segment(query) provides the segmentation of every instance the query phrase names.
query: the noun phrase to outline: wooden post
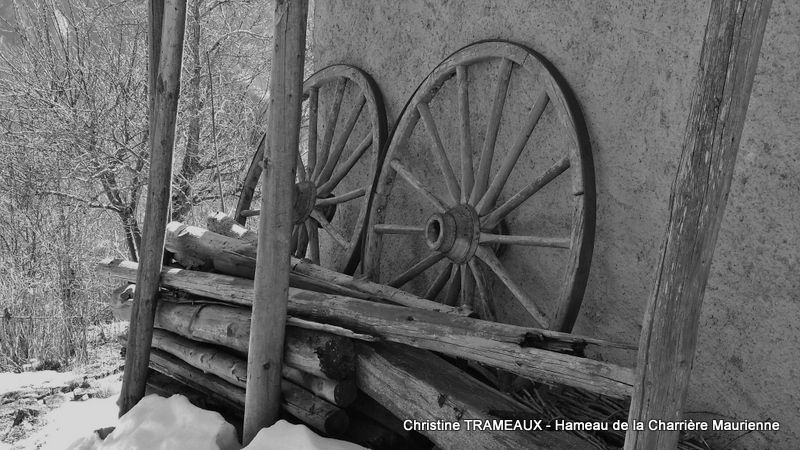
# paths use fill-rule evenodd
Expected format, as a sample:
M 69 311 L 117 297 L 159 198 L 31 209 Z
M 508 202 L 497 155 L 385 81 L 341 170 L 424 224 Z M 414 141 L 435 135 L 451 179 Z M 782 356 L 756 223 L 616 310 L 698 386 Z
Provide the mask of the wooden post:
M 677 175 L 672 188 L 668 228 L 662 248 L 657 280 L 646 310 L 640 342 L 635 389 L 632 397 L 629 421 L 631 425 L 642 424 L 642 430 L 628 429 L 624 449 L 674 449 L 677 443 L 678 431 L 648 431 L 648 420 L 676 421 L 681 419 L 695 350 L 701 306 L 714 249 L 725 207 L 765 27 L 772 0 L 712 0 L 700 61 L 700 69 L 694 93 Z
M 150 0 L 150 96 L 150 141 L 151 155 L 148 190 L 142 240 L 139 257 L 140 264 L 137 276 L 137 287 L 131 318 L 128 340 L 130 347 L 127 353 L 122 389 L 119 402 L 120 416 L 126 413 L 144 396 L 153 328 L 153 321 L 162 266 L 163 252 L 171 189 L 172 161 L 182 59 L 186 8 L 186 0 Z
M 269 146 L 263 161 L 261 219 L 259 230 L 253 310 L 249 349 L 247 386 L 244 419 L 243 438 L 245 446 L 252 440 L 261 428 L 272 425 L 277 419 L 280 402 L 280 391 L 290 267 L 290 243 L 292 224 L 292 199 L 294 190 L 296 153 L 298 149 L 305 53 L 307 0 L 276 0 L 272 69 L 270 84 L 270 117 L 268 125 Z

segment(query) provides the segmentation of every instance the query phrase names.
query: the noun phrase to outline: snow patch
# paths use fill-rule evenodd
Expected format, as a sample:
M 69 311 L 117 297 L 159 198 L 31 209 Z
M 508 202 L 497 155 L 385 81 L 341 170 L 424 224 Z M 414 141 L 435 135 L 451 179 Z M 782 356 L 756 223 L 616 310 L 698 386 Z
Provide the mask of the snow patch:
M 219 413 L 205 410 L 193 406 L 186 397 L 177 394 L 167 399 L 156 395 L 151 395 L 144 398 L 133 408 L 121 418 L 115 430 L 98 445 L 73 448 L 84 450 L 134 450 L 138 449 L 157 450 L 238 450 L 242 447 L 238 442 L 234 427 L 225 421 Z M 76 445 L 83 445 L 80 441 Z
M 6 372 L 0 373 L 0 395 L 26 388 L 38 388 L 59 387 L 79 378 L 74 372 L 58 372 L 50 370 L 42 371 L 14 373 Z
M 101 399 L 91 399 L 84 401 L 68 401 L 49 413 L 45 417 L 46 425 L 28 438 L 17 443 L 22 448 L 40 448 L 44 450 L 62 450 L 66 448 L 75 448 L 88 449 L 93 447 L 67 447 L 70 443 L 91 433 L 88 437 L 97 436 L 90 431 L 115 424 L 118 410 L 115 397 Z
M 328 438 L 324 438 L 316 434 L 304 425 L 294 425 L 284 420 L 280 420 L 272 426 L 261 430 L 249 445 L 241 450 L 283 450 L 287 449 L 298 450 L 366 450 L 366 448 L 349 442 Z

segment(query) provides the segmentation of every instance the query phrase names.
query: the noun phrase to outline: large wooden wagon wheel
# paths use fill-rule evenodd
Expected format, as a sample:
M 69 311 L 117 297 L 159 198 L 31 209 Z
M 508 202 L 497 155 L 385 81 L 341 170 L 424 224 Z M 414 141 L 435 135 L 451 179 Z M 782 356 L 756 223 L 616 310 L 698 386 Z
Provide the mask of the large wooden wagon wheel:
M 294 226 L 291 245 L 293 255 L 301 258 L 306 257 L 317 263 L 344 273 L 353 273 L 359 262 L 363 239 L 363 233 L 386 133 L 386 119 L 381 96 L 373 80 L 363 71 L 347 65 L 333 65 L 316 72 L 304 82 L 303 126 L 297 164 L 294 206 Z M 263 156 L 267 140 L 263 137 L 246 175 L 234 218 L 244 226 L 249 218 L 257 216 L 261 213 L 250 208 L 260 180 Z
M 510 302 L 517 301 L 541 327 L 570 332 L 575 321 L 586 286 L 593 247 L 595 216 L 595 185 L 590 146 L 580 109 L 564 79 L 540 54 L 514 43 L 492 41 L 473 44 L 448 57 L 424 80 L 406 106 L 392 135 L 378 183 L 368 226 L 365 271 L 370 278 L 409 290 L 429 298 L 473 308 L 481 317 L 494 320 L 495 299 L 504 291 Z M 503 262 L 516 247 L 528 254 L 547 251 L 554 255 L 545 265 L 560 265 L 560 285 L 549 299 L 524 284 L 536 271 Z M 510 219 L 524 211 L 527 216 L 539 214 L 548 208 L 530 209 L 536 194 L 562 198 L 562 230 L 551 225 L 522 229 Z M 403 252 L 414 253 L 414 258 L 399 264 L 390 260 Z M 486 97 L 488 107 L 478 108 L 471 105 Z M 492 292 L 489 283 L 504 286 Z

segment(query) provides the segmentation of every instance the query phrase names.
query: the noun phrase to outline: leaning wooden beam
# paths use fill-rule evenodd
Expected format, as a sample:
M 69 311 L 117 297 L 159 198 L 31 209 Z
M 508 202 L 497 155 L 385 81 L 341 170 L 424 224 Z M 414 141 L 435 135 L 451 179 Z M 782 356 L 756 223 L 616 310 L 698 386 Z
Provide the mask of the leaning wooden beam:
M 396 328 L 407 328 L 410 333 L 423 333 L 425 329 L 445 331 L 455 336 L 473 336 L 530 347 L 565 353 L 580 355 L 587 346 L 635 350 L 636 346 L 572 334 L 536 328 L 518 326 L 437 312 L 379 303 L 342 296 L 291 288 L 288 309 L 290 314 L 317 319 L 334 328 L 338 322 L 340 330 L 330 328 L 324 331 L 361 340 L 369 340 L 370 334 L 379 338 Z M 178 289 L 193 295 L 219 300 L 225 303 L 250 307 L 253 285 L 251 280 L 224 275 L 173 268 L 164 268 L 162 272 L 162 283 L 164 287 Z M 135 280 L 137 263 L 114 259 L 105 259 L 94 268 L 98 274 L 130 282 Z M 132 285 L 116 289 L 111 297 L 112 312 L 117 311 L 124 301 L 131 298 Z M 297 323 L 298 328 L 307 328 L 304 323 Z M 362 333 L 353 334 L 355 329 L 366 330 Z
M 175 254 L 176 260 L 186 267 L 212 268 L 226 274 L 253 279 L 255 274 L 256 250 L 246 229 L 237 225 L 230 228 L 224 228 L 215 217 L 209 217 L 208 222 L 214 222 L 212 228 L 228 232 L 220 234 L 197 227 L 185 225 L 179 222 L 173 222 L 167 225 L 166 248 Z M 290 286 L 346 295 L 352 297 L 393 303 L 416 308 L 464 315 L 468 315 L 469 311 L 420 298 L 398 289 L 345 275 L 310 263 L 311 262 L 291 257 Z
M 261 210 L 266 212 L 260 222 L 253 315 L 250 337 L 250 352 L 248 360 L 247 399 L 245 408 L 243 442 L 246 446 L 263 427 L 271 426 L 278 418 L 281 370 L 289 276 L 290 237 L 293 224 L 292 207 L 301 120 L 306 34 L 307 0 L 287 0 L 275 3 L 274 42 L 270 83 L 270 117 L 267 134 L 269 142 L 263 163 Z
M 687 126 L 677 175 L 672 188 L 668 226 L 661 253 L 657 279 L 645 313 L 637 362 L 636 385 L 628 420 L 646 424 L 649 420 L 675 421 L 681 419 L 695 350 L 703 296 L 734 170 L 735 162 L 771 0 L 712 0 L 700 61 L 700 67 Z M 625 449 L 660 449 L 675 448 L 679 435 L 678 431 L 634 429 L 627 431 Z
M 371 335 L 355 332 L 349 329 L 340 327 L 333 325 L 301 319 L 296 317 L 287 317 L 287 325 L 303 329 L 317 331 L 354 339 L 366 341 L 375 341 L 379 339 Z M 132 305 L 133 294 L 135 290 L 135 285 L 129 284 L 118 288 L 114 290 L 109 298 L 109 304 L 112 314 L 116 320 L 130 321 Z M 158 301 L 179 302 L 183 302 L 187 300 L 187 294 L 179 291 L 162 290 L 158 297 Z M 228 302 L 222 302 L 207 298 L 199 299 L 189 299 L 191 303 L 224 305 Z
M 326 402 L 300 387 L 287 381 L 281 383 L 282 400 L 281 405 L 285 411 L 318 431 L 330 435 L 342 435 L 348 427 L 349 421 L 346 413 L 339 408 Z M 192 388 L 215 394 L 215 396 L 227 399 L 229 403 L 242 408 L 245 403 L 245 390 L 213 375 L 206 374 L 169 353 L 154 348 L 151 353 L 149 365 L 155 370 L 171 377 Z
M 186 9 L 186 0 L 165 0 L 161 6 L 158 1 L 150 0 L 150 32 L 151 40 L 150 87 L 151 97 L 149 142 L 151 155 L 146 206 L 141 247 L 139 253 L 141 269 L 137 277 L 137 284 L 142 287 L 137 291 L 129 332 L 130 348 L 126 355 L 126 361 L 119 403 L 121 416 L 132 408 L 145 394 L 153 317 L 155 309 L 164 250 L 164 232 L 168 217 L 171 187 L 172 164 L 182 59 Z M 154 36 L 159 33 L 161 37 L 157 53 Z M 162 13 L 163 17 L 160 23 L 158 15 Z M 153 62 L 158 57 L 158 65 Z
M 213 374 L 234 385 L 242 388 L 246 388 L 247 364 L 245 360 L 220 348 L 187 339 L 179 335 L 163 330 L 154 330 L 152 347 L 169 353 L 204 372 Z M 282 369 L 283 380 L 288 380 L 306 389 L 329 402 L 341 407 L 349 406 L 355 399 L 357 395 L 357 390 L 352 379 L 337 381 L 318 377 L 285 364 Z
M 360 333 L 371 334 L 385 340 L 436 351 L 505 369 L 523 376 L 549 383 L 561 383 L 616 397 L 631 395 L 633 374 L 630 369 L 607 363 L 541 349 L 537 345 L 547 348 L 551 344 L 555 348 L 563 350 L 566 345 L 585 339 L 561 333 L 492 323 L 475 319 L 372 302 L 339 296 L 290 288 L 289 312 L 299 317 L 320 319 Z M 200 281 L 206 275 L 218 280 L 220 276 L 196 272 L 193 277 L 195 290 L 199 287 L 205 292 L 217 291 L 212 297 L 231 297 L 218 292 L 231 289 L 231 282 L 220 285 Z M 238 314 L 245 315 L 239 321 L 246 320 L 247 310 L 228 307 L 229 315 Z M 114 263 L 117 267 L 113 272 L 102 272 L 117 277 L 124 277 L 118 267 L 122 263 Z M 169 286 L 171 279 L 179 274 L 163 275 L 164 285 Z M 237 294 L 236 298 L 247 298 L 247 287 L 239 286 L 244 291 Z M 220 328 L 216 333 L 225 334 L 226 328 Z M 128 267 L 135 263 L 125 262 Z M 187 314 L 186 321 L 193 317 Z
M 475 380 L 465 373 L 429 352 L 393 345 L 358 345 L 357 346 L 357 383 L 359 388 L 398 417 L 411 418 L 424 425 L 444 425 L 458 421 L 462 428 L 458 430 L 443 429 L 439 430 L 418 430 L 443 449 L 486 448 L 551 449 L 578 449 L 589 448 L 588 444 L 567 433 L 546 431 L 485 431 L 465 430 L 467 423 L 474 424 L 478 421 L 483 425 L 484 421 L 501 420 L 509 416 L 530 419 L 540 419 L 531 410 L 509 397 Z

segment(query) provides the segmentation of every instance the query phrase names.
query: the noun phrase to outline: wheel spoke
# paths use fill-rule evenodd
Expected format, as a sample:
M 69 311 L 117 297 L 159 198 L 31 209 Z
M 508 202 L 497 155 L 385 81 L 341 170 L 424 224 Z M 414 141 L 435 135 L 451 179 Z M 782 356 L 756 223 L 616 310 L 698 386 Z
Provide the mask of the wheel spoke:
M 479 215 L 486 214 L 493 206 L 499 196 L 529 139 L 548 103 L 549 99 L 546 92 L 542 91 L 539 95 L 527 118 L 525 126 L 521 131 L 511 149 L 506 155 L 502 163 L 500 168 L 492 181 L 486 192 L 477 204 L 476 209 Z
M 305 256 L 309 242 L 309 238 L 307 230 L 305 226 L 302 224 L 296 227 L 296 229 L 299 229 L 297 243 L 295 251 L 293 253 L 299 258 L 303 258 Z
M 505 216 L 518 207 L 534 194 L 553 180 L 565 171 L 570 167 L 570 158 L 566 156 L 549 167 L 541 176 L 534 180 L 520 191 L 490 213 L 481 219 L 481 229 L 494 229 Z
M 521 304 L 532 316 L 539 324 L 543 328 L 548 328 L 548 321 L 536 304 L 529 298 L 527 294 L 512 278 L 491 250 L 480 245 L 476 251 L 476 256 L 484 262 L 495 274 Z
M 424 234 L 424 228 L 416 226 L 393 224 L 379 224 L 374 226 L 375 233 L 384 234 L 407 234 L 411 235 L 416 234 Z
M 311 177 L 316 165 L 317 156 L 318 118 L 318 98 L 319 88 L 312 88 L 309 95 L 309 117 L 308 148 L 308 156 L 307 154 L 308 163 L 306 169 L 307 178 Z
M 470 308 L 468 309 L 473 309 L 474 303 L 474 290 L 475 286 L 473 278 L 467 265 L 465 264 L 460 267 L 461 283 L 461 289 L 460 306 Z
M 435 159 L 444 177 L 449 194 L 454 203 L 458 203 L 461 194 L 458 182 L 447 156 L 434 120 L 427 104 L 419 103 L 417 108 L 428 132 L 431 139 L 432 151 Z
M 292 230 L 290 241 L 290 254 L 295 254 L 298 246 L 299 238 L 299 229 L 296 225 Z
M 409 281 L 416 277 L 445 257 L 445 254 L 436 252 L 429 255 L 404 272 L 388 283 L 389 286 L 397 288 L 401 287 Z
M 367 191 L 367 187 L 362 187 L 338 196 L 321 199 L 317 199 L 315 206 L 325 206 L 337 204 L 342 203 L 358 198 L 363 197 Z
M 299 181 L 306 181 L 307 177 L 306 174 L 306 170 L 302 160 L 302 157 L 299 151 L 297 152 L 296 169 L 296 175 Z
M 314 220 L 308 219 L 305 223 L 306 229 L 309 239 L 309 259 L 315 264 L 320 264 L 320 259 L 319 255 L 320 251 L 319 247 L 318 224 Z
M 461 289 L 461 275 L 460 277 L 461 267 L 454 264 L 451 270 L 450 282 L 446 291 L 444 303 L 449 306 L 455 306 L 458 302 Z
M 328 180 L 323 183 L 318 189 L 318 192 L 322 195 L 327 194 L 334 190 L 346 175 L 355 165 L 372 143 L 372 133 L 371 133 L 363 139 L 359 145 L 345 161 L 345 162 L 336 169 Z
M 329 222 L 319 210 L 315 209 L 311 212 L 311 217 L 319 223 L 323 230 L 325 230 L 337 244 L 344 248 L 348 248 L 350 244 L 348 240 Z
M 338 121 L 338 117 L 347 82 L 347 78 L 340 78 L 337 83 L 334 101 L 327 124 L 323 138 L 322 146 L 319 149 L 317 157 L 317 163 L 312 174 L 312 179 L 317 179 L 324 165 L 328 158 L 328 155 L 333 139 L 334 132 Z
M 473 205 L 483 196 L 488 183 L 496 142 L 510 78 L 513 65 L 512 61 L 508 59 L 503 59 L 498 74 L 498 78 L 494 94 L 494 98 L 487 126 L 486 134 L 483 145 L 478 169 L 475 180 L 474 186 L 470 196 L 469 203 Z
M 515 245 L 560 248 L 569 249 L 571 246 L 571 239 L 569 238 L 530 236 L 502 235 L 486 233 L 480 233 L 479 240 L 479 244 L 494 244 Z
M 446 264 L 442 269 L 432 283 L 428 288 L 423 296 L 423 298 L 430 300 L 434 300 L 439 294 L 446 284 L 450 277 L 453 264 Z
M 472 258 L 469 262 L 469 267 L 473 275 L 478 293 L 477 301 L 476 303 L 479 316 L 484 320 L 495 321 L 496 319 L 490 293 L 488 288 L 483 270 L 479 265 L 476 259 Z
M 355 125 L 366 102 L 366 97 L 363 94 L 353 107 L 344 124 L 344 128 L 334 144 L 323 167 L 317 179 L 318 182 L 324 182 L 329 179 L 338 162 Z
M 471 136 L 469 106 L 468 77 L 467 66 L 457 66 L 456 70 L 459 99 L 460 133 L 461 142 L 460 151 L 461 173 L 461 202 L 466 203 L 473 187 L 474 183 L 474 174 L 471 141 Z
M 441 199 L 435 194 L 403 165 L 399 160 L 395 159 L 391 161 L 390 166 L 417 191 L 424 197 L 431 202 L 438 212 L 443 212 L 450 206 L 455 206 L 454 204 L 448 203 L 445 200 Z

